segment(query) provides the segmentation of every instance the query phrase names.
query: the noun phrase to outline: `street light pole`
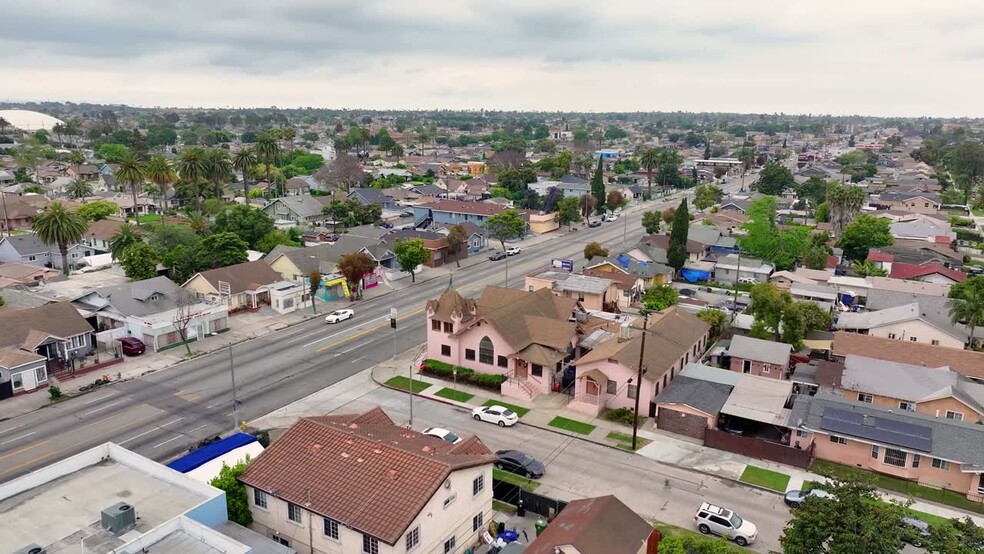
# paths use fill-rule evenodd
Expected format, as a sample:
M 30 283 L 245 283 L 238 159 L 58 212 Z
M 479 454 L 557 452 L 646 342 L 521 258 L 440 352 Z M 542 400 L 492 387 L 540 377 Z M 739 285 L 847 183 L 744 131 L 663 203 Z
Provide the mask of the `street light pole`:
M 632 441 L 632 450 L 635 451 L 637 446 L 637 438 L 639 411 L 639 405 L 641 393 L 641 383 L 644 371 L 644 358 L 648 319 L 648 313 L 645 313 L 643 324 L 637 375 L 634 415 Z
M 233 408 L 232 412 L 234 421 L 234 431 L 239 430 L 238 403 L 236 389 L 236 385 L 233 354 L 233 345 L 229 344 L 229 358 L 232 388 Z

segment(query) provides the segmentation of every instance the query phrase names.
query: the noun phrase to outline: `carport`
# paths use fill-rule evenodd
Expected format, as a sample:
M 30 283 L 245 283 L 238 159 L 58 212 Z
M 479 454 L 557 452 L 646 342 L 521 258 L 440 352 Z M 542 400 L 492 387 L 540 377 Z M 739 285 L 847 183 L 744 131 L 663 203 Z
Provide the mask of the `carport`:
M 788 426 L 791 409 L 792 382 L 756 376 L 742 373 L 721 410 L 721 414 L 726 416 L 759 423 L 765 425 L 753 426 L 761 428 L 766 435 L 761 438 L 775 440 L 777 433 L 781 435 Z

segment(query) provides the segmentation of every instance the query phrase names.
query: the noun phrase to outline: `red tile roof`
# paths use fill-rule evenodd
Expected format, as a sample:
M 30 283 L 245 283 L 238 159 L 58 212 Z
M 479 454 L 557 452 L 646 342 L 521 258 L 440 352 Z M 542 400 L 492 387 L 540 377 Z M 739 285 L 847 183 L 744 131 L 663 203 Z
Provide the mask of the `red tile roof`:
M 893 263 L 889 277 L 899 279 L 913 279 L 934 274 L 939 274 L 948 278 L 956 282 L 964 282 L 967 278 L 967 274 L 944 266 L 936 262 L 931 262 L 923 264 L 913 264 L 897 262 Z
M 240 480 L 246 484 L 393 545 L 399 541 L 408 527 L 453 471 L 493 463 L 496 458 L 476 436 L 455 445 L 395 425 L 378 407 L 364 414 L 302 418 L 249 465 Z
M 867 258 L 868 261 L 877 262 L 892 262 L 894 259 L 894 255 L 890 253 L 877 251 L 869 251 Z

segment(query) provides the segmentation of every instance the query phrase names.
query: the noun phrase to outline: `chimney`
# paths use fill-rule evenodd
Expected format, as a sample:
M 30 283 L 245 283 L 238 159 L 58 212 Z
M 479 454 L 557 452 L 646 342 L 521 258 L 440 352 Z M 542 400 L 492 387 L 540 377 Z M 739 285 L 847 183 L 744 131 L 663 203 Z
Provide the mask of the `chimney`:
M 619 326 L 618 341 L 620 342 L 625 342 L 631 339 L 631 328 L 629 322 L 625 322 Z

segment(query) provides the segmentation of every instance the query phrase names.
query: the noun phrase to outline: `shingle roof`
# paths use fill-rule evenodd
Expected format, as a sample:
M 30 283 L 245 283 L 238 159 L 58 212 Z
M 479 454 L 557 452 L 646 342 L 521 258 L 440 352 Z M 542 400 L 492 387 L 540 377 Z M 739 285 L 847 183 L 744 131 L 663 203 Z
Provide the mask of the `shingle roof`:
M 689 406 L 712 416 L 716 416 L 724 405 L 732 391 L 732 386 L 680 375 L 675 378 L 656 398 L 657 404 L 675 403 Z
M 734 336 L 728 349 L 730 356 L 739 358 L 765 362 L 783 366 L 788 365 L 790 355 L 792 351 L 792 346 L 788 344 L 764 340 L 740 335 Z
M 902 279 L 913 279 L 930 275 L 938 274 L 948 278 L 956 282 L 962 282 L 966 280 L 968 276 L 967 274 L 947 267 L 937 262 L 932 262 L 921 264 L 913 264 L 898 262 L 892 264 L 890 275 L 891 278 Z
M 265 210 L 270 206 L 279 202 L 286 206 L 300 217 L 313 217 L 321 214 L 324 206 L 317 200 L 309 194 L 301 194 L 303 195 L 288 196 L 275 199 L 262 208 Z
M 984 426 L 935 417 L 914 412 L 884 409 L 871 404 L 851 401 L 839 396 L 821 392 L 814 396 L 796 395 L 790 418 L 790 426 L 802 426 L 810 430 L 826 434 L 831 432 L 820 429 L 824 411 L 828 408 L 853 412 L 881 420 L 898 421 L 930 429 L 931 437 L 930 451 L 918 452 L 903 445 L 885 445 L 923 454 L 929 454 L 934 457 L 967 465 L 969 469 L 980 470 L 984 469 L 984 449 L 979 448 L 984 442 Z M 843 432 L 837 432 L 836 435 L 868 442 L 872 441 Z
M 450 322 L 452 317 L 459 318 L 466 322 L 472 318 L 476 312 L 476 308 L 474 300 L 466 299 L 457 292 L 449 282 L 449 286 L 438 299 L 428 301 L 426 306 L 428 310 L 433 310 L 432 317 L 437 320 Z
M 177 305 L 177 294 L 183 290 L 167 277 L 160 276 L 136 282 L 128 282 L 113 286 L 101 288 L 77 298 L 73 302 L 89 307 L 99 308 L 110 305 L 121 314 L 132 316 L 145 316 L 164 312 L 175 309 Z M 156 293 L 160 295 L 156 300 L 149 299 Z M 101 304 L 97 306 L 92 303 Z
M 281 276 L 262 260 L 242 263 L 206 271 L 198 273 L 217 290 L 219 290 L 219 280 L 230 284 L 230 294 L 237 294 L 249 290 L 255 290 L 262 286 L 283 280 Z
M 69 302 L 59 302 L 28 309 L 18 310 L 3 310 L 2 317 L 3 323 L 0 327 L 0 347 L 21 347 L 32 333 L 65 338 L 93 331 L 91 326 Z
M 393 546 L 453 471 L 493 463 L 495 458 L 479 439 L 474 437 L 456 445 L 394 425 L 384 414 L 369 412 L 364 418 L 349 416 L 326 416 L 301 419 L 251 463 L 240 478 L 242 482 L 379 539 Z
M 0 238 L 0 242 L 6 241 L 22 256 L 26 255 L 43 253 L 56 251 L 55 247 L 43 244 L 32 232 L 27 234 L 15 235 Z
M 0 348 L 0 367 L 11 369 L 33 362 L 45 360 L 45 357 L 30 351 L 14 348 Z
M 649 536 L 653 531 L 652 526 L 645 520 L 612 495 L 599 497 L 573 500 L 551 521 L 546 530 L 523 550 L 524 554 L 554 554 L 556 546 L 571 545 L 581 554 L 636 554 L 643 550 Z
M 454 200 L 439 200 L 439 201 L 421 206 L 435 211 L 459 213 L 482 215 L 489 216 L 497 214 L 509 208 L 497 204 L 481 202 L 470 202 Z
M 908 341 L 902 341 L 841 331 L 834 333 L 833 354 L 840 356 L 855 354 L 878 359 L 935 367 L 947 366 L 969 378 L 984 380 L 984 353 Z
M 839 329 L 858 330 L 868 330 L 903 322 L 920 320 L 957 339 L 966 341 L 968 337 L 967 329 L 962 326 L 950 325 L 944 304 L 934 305 L 929 302 L 922 302 L 918 301 L 875 311 L 857 312 L 846 312 L 839 315 L 835 327 Z
M 856 355 L 848 355 L 844 363 L 845 367 L 842 379 L 842 385 L 845 389 L 912 401 L 921 402 L 952 396 L 957 398 L 980 413 L 984 413 L 984 386 L 973 382 L 945 366 L 932 367 L 880 360 Z
M 530 292 L 490 286 L 483 291 L 482 295 L 476 302 L 478 318 L 486 321 L 494 327 L 508 344 L 518 351 L 533 343 L 564 351 L 575 337 L 576 323 L 568 321 L 577 306 L 577 300 L 558 297 L 546 289 Z

